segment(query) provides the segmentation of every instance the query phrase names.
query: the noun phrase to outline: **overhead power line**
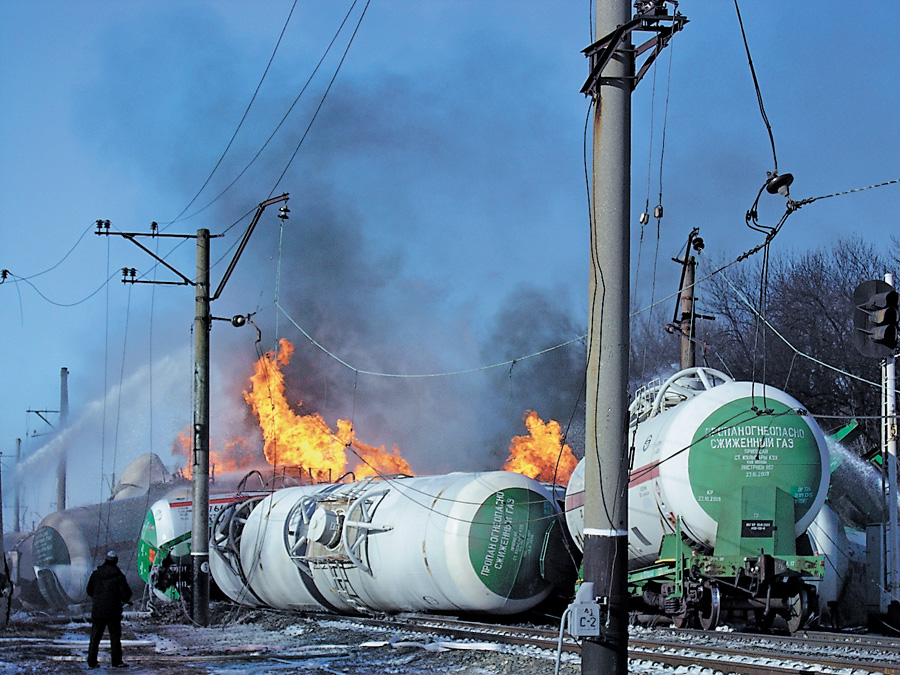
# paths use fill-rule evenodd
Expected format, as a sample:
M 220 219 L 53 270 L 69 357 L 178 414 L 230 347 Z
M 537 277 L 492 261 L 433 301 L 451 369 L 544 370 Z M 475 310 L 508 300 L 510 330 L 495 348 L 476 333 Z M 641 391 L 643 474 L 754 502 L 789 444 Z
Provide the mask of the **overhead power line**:
M 318 342 L 306 331 L 294 319 L 277 301 L 275 305 L 294 327 L 314 346 L 335 361 L 358 374 L 382 377 L 411 379 L 443 377 L 466 374 L 512 365 L 518 362 L 539 356 L 583 340 L 587 336 L 583 335 L 547 348 L 531 354 L 502 362 L 489 365 L 453 371 L 413 374 L 406 374 L 371 371 L 358 368 L 340 358 Z
M 750 70 L 753 81 L 756 94 L 761 115 L 765 125 L 770 141 L 774 165 L 773 174 L 778 175 L 778 165 L 773 132 L 766 113 L 759 84 L 751 56 L 746 34 L 737 0 L 733 0 L 738 20 Z
M 276 126 L 259 149 L 235 177 L 212 199 L 204 205 L 189 215 L 180 219 L 189 219 L 204 211 L 215 203 L 236 184 L 258 159 L 284 124 L 311 83 L 343 30 L 358 1 L 354 0 L 325 50 L 301 89 Z M 300 141 L 301 145 L 308 133 L 312 123 L 310 122 Z M 288 163 L 289 167 L 299 149 L 299 143 Z M 274 193 L 284 174 L 284 171 L 278 181 L 268 196 Z M 324 102 L 324 95 L 316 110 L 316 115 Z M 329 85 L 330 89 L 338 72 L 335 72 Z M 354 31 L 354 36 L 359 27 L 359 22 Z M 343 63 L 343 56 L 340 62 Z
M 236 137 L 248 115 L 253 104 L 268 73 L 280 45 L 297 3 L 297 0 L 294 0 L 269 60 L 252 96 L 235 130 L 218 160 L 210 173 L 195 195 L 176 217 L 165 225 L 167 227 L 179 221 L 186 211 L 190 208 L 206 187 L 220 166 L 226 155 L 230 149 Z

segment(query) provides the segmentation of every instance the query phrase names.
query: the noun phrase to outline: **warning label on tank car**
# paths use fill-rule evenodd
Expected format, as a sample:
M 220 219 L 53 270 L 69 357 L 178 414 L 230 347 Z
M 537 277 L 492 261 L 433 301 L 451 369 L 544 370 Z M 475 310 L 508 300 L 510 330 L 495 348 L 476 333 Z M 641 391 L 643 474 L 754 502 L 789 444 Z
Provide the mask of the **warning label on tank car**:
M 697 502 L 714 519 L 718 517 L 723 499 L 738 494 L 734 489 L 744 486 L 773 486 L 794 496 L 796 519 L 801 518 L 813 503 L 820 486 L 823 467 L 817 440 L 805 419 L 783 403 L 768 398 L 766 405 L 770 409 L 763 413 L 754 408 L 754 400 L 747 398 L 730 402 L 715 410 L 698 428 L 691 445 L 688 466 L 691 488 Z
M 543 496 L 524 488 L 509 488 L 495 493 L 479 507 L 470 529 L 469 540 L 469 555 L 473 567 L 484 585 L 494 593 L 513 599 L 526 598 L 539 592 L 546 584 L 540 576 L 540 555 L 545 533 L 555 521 L 555 512 L 552 506 Z

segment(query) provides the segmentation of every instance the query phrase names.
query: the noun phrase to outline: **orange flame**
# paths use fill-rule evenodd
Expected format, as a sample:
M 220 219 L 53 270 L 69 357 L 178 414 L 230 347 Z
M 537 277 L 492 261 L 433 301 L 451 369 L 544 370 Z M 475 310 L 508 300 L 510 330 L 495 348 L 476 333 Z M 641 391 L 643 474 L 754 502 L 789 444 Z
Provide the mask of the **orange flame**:
M 264 453 L 268 462 L 274 466 L 280 465 L 297 466 L 309 471 L 314 475 L 336 478 L 345 473 L 348 464 L 347 449 L 352 445 L 360 459 L 359 464 L 352 469 L 357 477 L 372 475 L 379 473 L 412 473 L 408 464 L 400 455 L 396 447 L 391 452 L 356 442 L 351 422 L 338 419 L 336 432 L 332 430 L 319 414 L 299 415 L 293 410 L 284 395 L 285 385 L 281 367 L 289 364 L 294 347 L 288 340 L 281 338 L 277 353 L 268 352 L 256 362 L 249 389 L 243 396 L 259 421 L 264 441 Z
M 173 442 L 172 451 L 172 456 L 180 456 L 185 458 L 185 468 L 181 471 L 185 478 L 191 479 L 192 473 L 192 452 L 193 442 L 190 424 L 180 431 Z
M 529 432 L 529 436 L 518 436 L 513 438 L 510 444 L 510 454 L 502 470 L 516 472 L 544 482 L 555 482 L 560 485 L 566 485 L 578 461 L 567 444 L 563 444 L 560 424 L 554 420 L 544 423 L 534 411 L 527 411 L 524 421 Z
M 210 472 L 214 475 L 218 473 L 228 473 L 252 467 L 256 461 L 247 439 L 236 437 L 225 442 L 225 450 L 210 449 Z M 192 474 L 192 458 L 193 441 L 190 424 L 179 432 L 172 444 L 172 455 L 185 457 L 185 466 L 181 472 L 185 479 L 191 480 Z
M 354 452 L 358 455 L 360 462 L 354 469 L 354 474 L 357 479 L 364 477 L 378 475 L 393 475 L 397 474 L 414 475 L 408 462 L 400 454 L 396 444 L 390 452 L 383 447 L 377 448 L 354 441 L 353 446 Z

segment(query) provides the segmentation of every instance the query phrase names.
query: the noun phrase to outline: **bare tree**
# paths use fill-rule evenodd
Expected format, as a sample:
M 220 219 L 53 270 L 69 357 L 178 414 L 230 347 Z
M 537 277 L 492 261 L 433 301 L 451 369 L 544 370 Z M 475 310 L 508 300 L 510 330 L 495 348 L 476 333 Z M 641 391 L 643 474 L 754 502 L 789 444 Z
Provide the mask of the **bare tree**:
M 739 379 L 751 379 L 783 389 L 799 400 L 811 413 L 820 416 L 823 428 L 831 430 L 841 427 L 852 418 L 876 415 L 880 413 L 880 396 L 877 388 L 860 380 L 879 381 L 878 360 L 861 356 L 853 346 L 853 290 L 863 280 L 882 278 L 888 262 L 874 247 L 857 238 L 839 240 L 832 248 L 774 257 L 766 268 L 758 259 L 755 264 L 729 269 L 707 281 L 703 294 L 717 319 L 707 330 L 705 340 L 727 365 L 730 374 Z M 867 420 L 865 434 L 869 443 L 875 443 L 881 433 L 877 424 Z

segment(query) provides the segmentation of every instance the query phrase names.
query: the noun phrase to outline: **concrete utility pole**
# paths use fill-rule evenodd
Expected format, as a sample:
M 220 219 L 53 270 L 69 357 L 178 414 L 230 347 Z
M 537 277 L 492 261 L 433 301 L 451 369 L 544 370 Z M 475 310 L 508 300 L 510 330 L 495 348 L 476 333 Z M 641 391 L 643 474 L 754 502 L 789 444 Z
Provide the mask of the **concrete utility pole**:
M 599 637 L 585 637 L 582 646 L 582 672 L 588 675 L 603 673 L 623 675 L 627 674 L 628 612 L 627 580 L 628 394 L 631 129 L 631 95 L 635 86 L 674 33 L 687 21 L 682 15 L 669 16 L 662 0 L 639 1 L 637 15 L 631 16 L 631 0 L 599 0 L 596 10 L 596 34 L 602 37 L 584 51 L 591 60 L 591 73 L 581 92 L 592 97 L 594 105 L 591 193 L 591 259 L 587 372 L 584 535 L 584 582 L 593 584 L 594 595 L 600 607 L 601 624 Z M 653 31 L 655 36 L 635 51 L 630 36 L 635 30 Z M 650 52 L 640 70 L 635 74 L 635 56 Z
M 219 297 L 262 214 L 266 207 L 279 202 L 286 202 L 290 195 L 286 193 L 269 199 L 260 204 L 215 292 L 210 294 L 210 239 L 217 235 L 210 235 L 209 229 L 198 229 L 196 235 L 167 234 L 159 233 L 152 222 L 150 234 L 111 231 L 109 221 L 97 221 L 97 235 L 119 235 L 127 238 L 179 277 L 181 281 L 152 281 L 139 279 L 135 268 L 123 268 L 123 283 L 152 283 L 166 285 L 195 285 L 194 352 L 194 400 L 193 423 L 191 558 L 192 562 L 192 591 L 191 618 L 199 626 L 209 625 L 209 482 L 210 470 L 209 461 L 210 431 L 209 427 L 210 355 L 209 337 L 212 320 L 221 318 L 211 316 L 210 303 Z M 137 236 L 191 238 L 197 239 L 195 280 L 190 279 L 136 240 Z M 236 328 L 245 324 L 248 317 L 236 316 L 230 320 Z M 285 203 L 280 209 L 278 217 L 283 221 L 287 219 L 289 211 Z
M 694 228 L 688 238 L 684 260 L 672 259 L 682 265 L 682 273 L 679 298 L 674 317 L 672 327 L 666 326 L 669 332 L 679 331 L 681 340 L 680 365 L 681 370 L 695 367 L 697 363 L 697 354 L 695 334 L 696 328 L 696 318 L 711 319 L 715 317 L 700 315 L 695 312 L 695 299 L 696 258 L 691 254 L 692 249 L 698 253 L 704 248 L 703 240 L 698 236 L 699 228 Z
M 15 466 L 16 466 L 15 479 L 14 512 L 14 532 L 19 533 L 21 530 L 21 524 L 20 477 L 18 471 L 21 458 L 21 438 L 17 438 L 16 443 Z
M 66 501 L 67 485 L 66 481 L 67 471 L 67 449 L 64 444 L 61 448 L 57 469 L 57 510 L 62 511 L 66 509 Z M 60 433 L 63 433 L 68 419 L 69 410 L 68 391 L 68 371 L 66 367 L 62 367 L 60 375 L 61 380 L 60 389 L 60 410 L 59 427 Z
M 208 229 L 199 229 L 197 233 L 196 274 L 195 281 L 194 360 L 194 432 L 192 478 L 192 500 L 193 504 L 191 545 L 192 575 L 192 616 L 198 624 L 205 626 L 209 624 L 209 452 L 209 335 L 211 326 L 210 309 L 209 255 L 210 233 Z
M 582 645 L 582 665 L 584 674 L 627 674 L 628 612 L 627 581 L 627 460 L 630 232 L 631 100 L 634 59 L 629 35 L 616 48 L 604 72 L 598 96 L 594 99 L 591 225 L 590 317 L 588 343 L 585 459 L 584 582 L 593 582 L 596 595 L 605 601 L 605 623 L 598 638 L 585 638 Z M 596 35 L 608 35 L 631 19 L 630 0 L 607 0 L 598 2 L 596 10 Z

